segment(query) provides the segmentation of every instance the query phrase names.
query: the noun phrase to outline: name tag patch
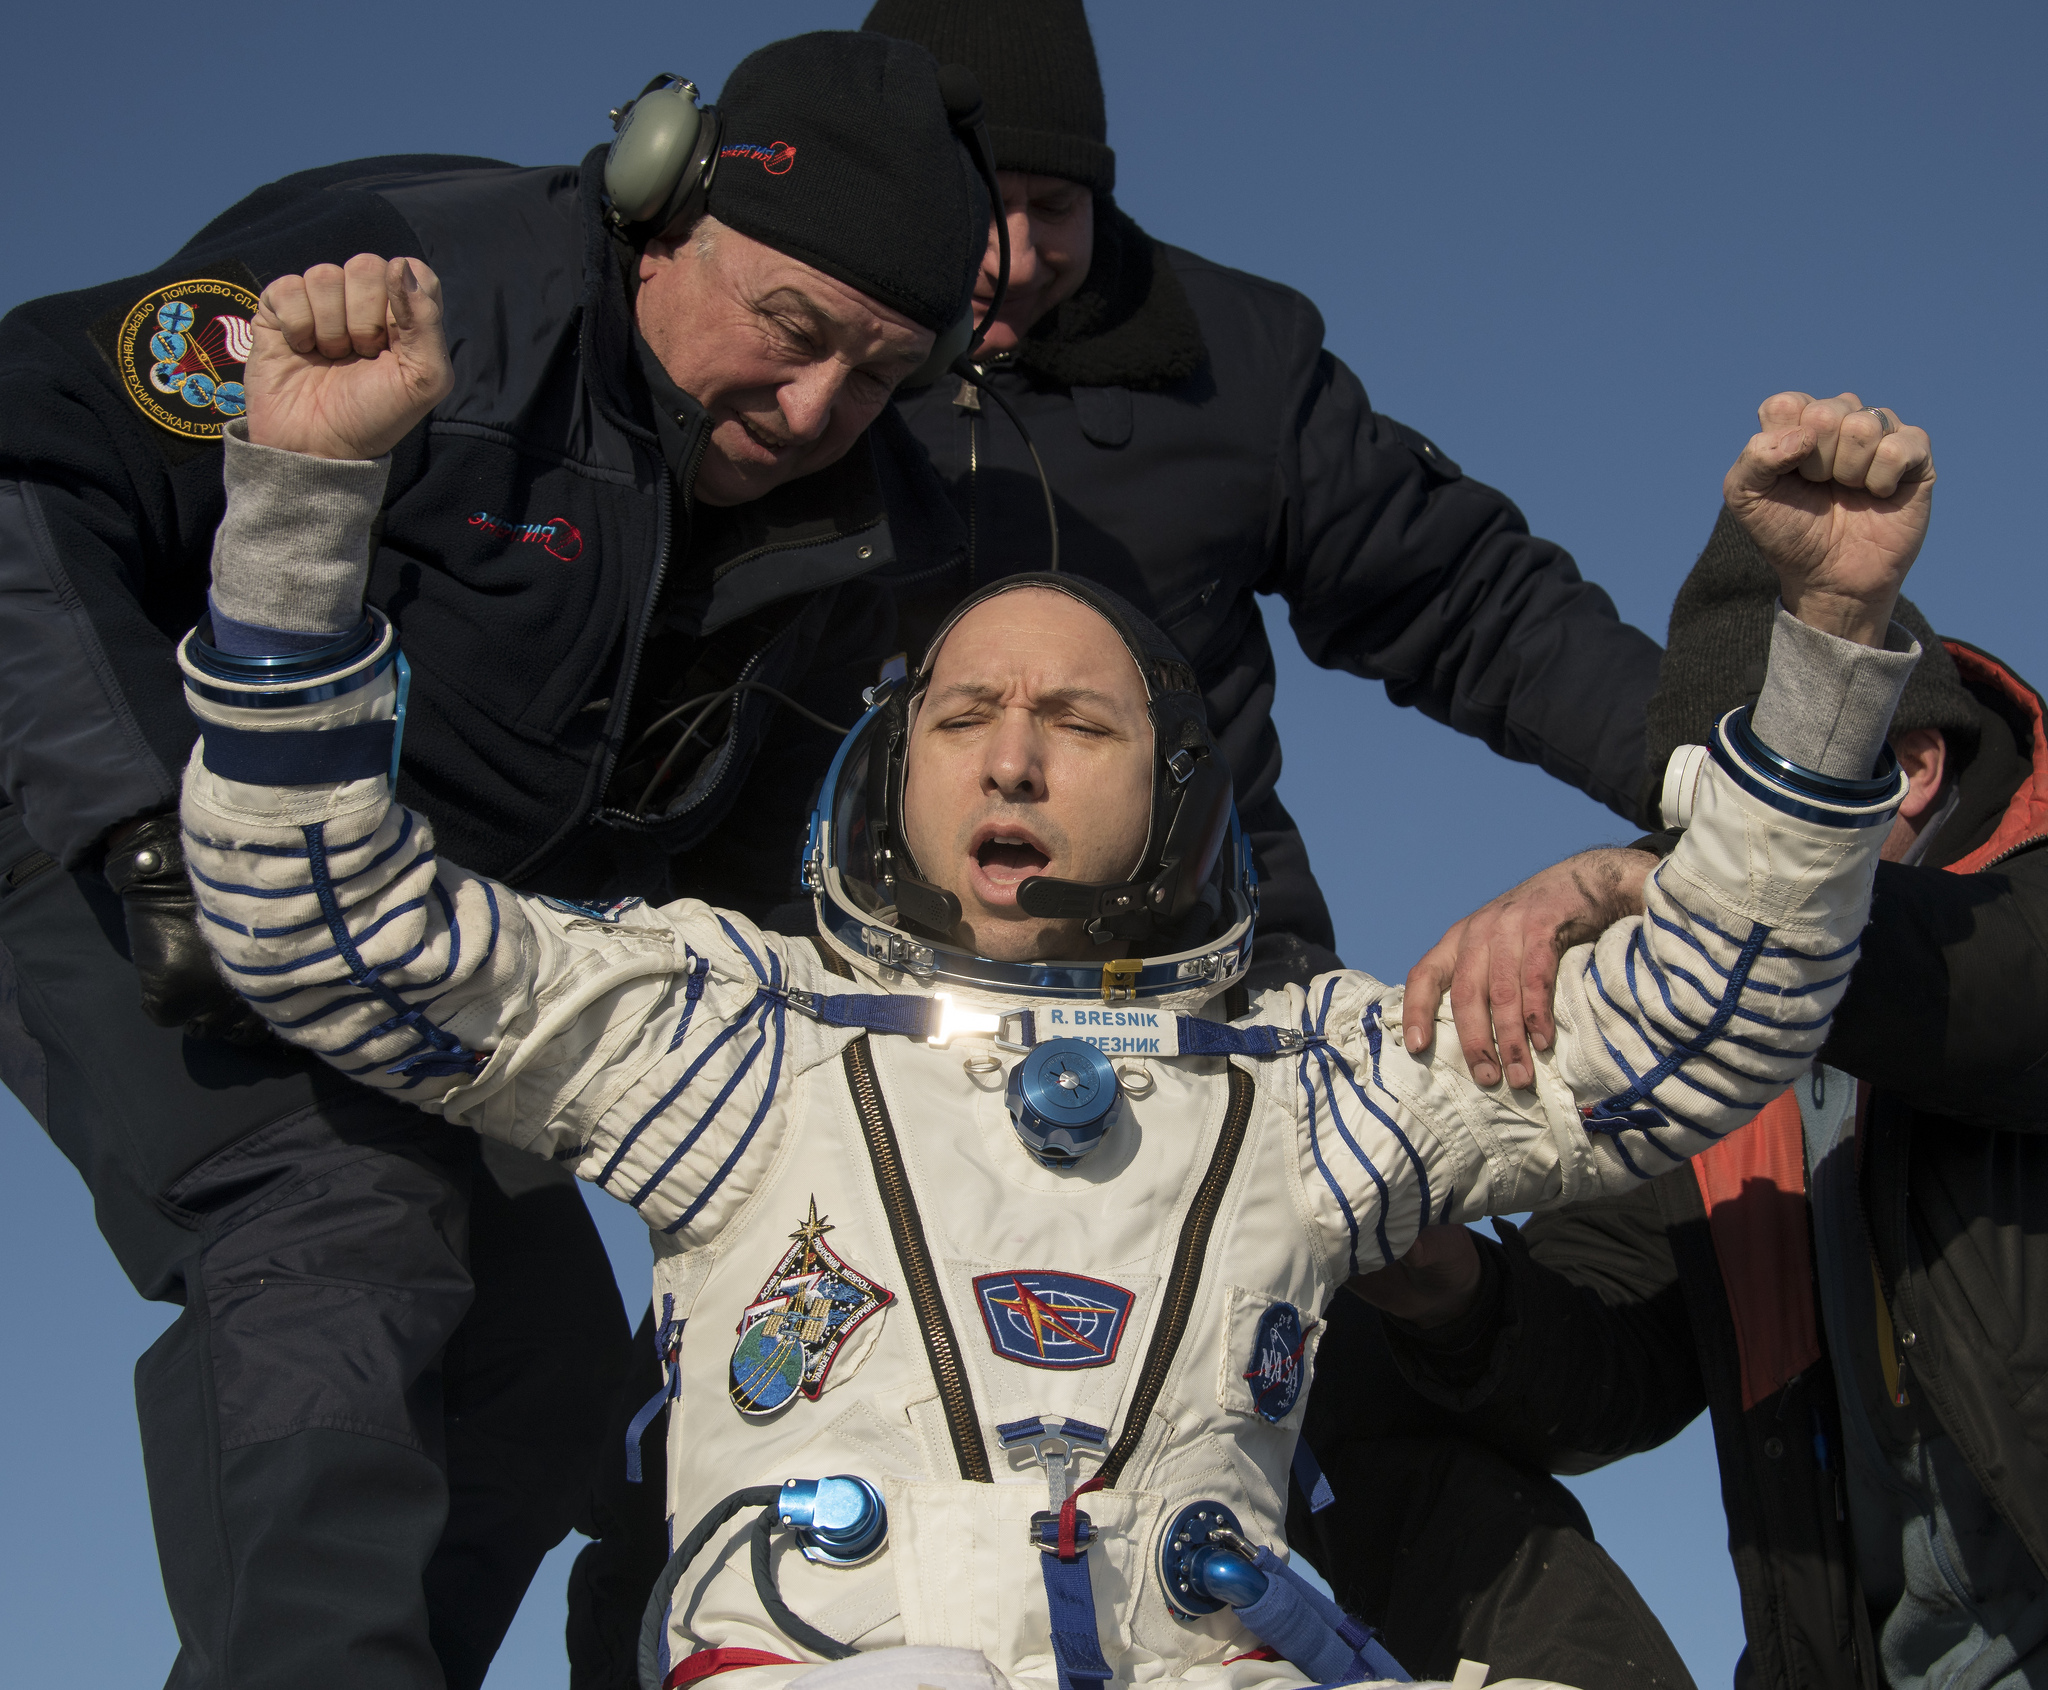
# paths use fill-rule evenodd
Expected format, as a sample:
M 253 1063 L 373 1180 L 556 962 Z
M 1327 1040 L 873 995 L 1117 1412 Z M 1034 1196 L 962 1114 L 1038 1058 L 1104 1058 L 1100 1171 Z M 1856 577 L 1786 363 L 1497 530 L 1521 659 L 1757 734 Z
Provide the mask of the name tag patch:
M 1028 1270 L 981 1275 L 973 1280 L 974 1291 L 993 1347 L 997 1355 L 1028 1366 L 1064 1370 L 1103 1366 L 1113 1362 L 1135 1300 L 1134 1294 L 1109 1282 L 1055 1270 Z
M 1035 1011 L 1041 1038 L 1068 1037 L 1083 1040 L 1108 1055 L 1173 1055 L 1179 1052 L 1178 1016 L 1167 1011 L 1105 1007 L 1055 1005 Z
M 806 1218 L 791 1235 L 792 1243 L 741 1316 L 730 1366 L 730 1399 L 741 1414 L 755 1419 L 776 1413 L 799 1393 L 814 1402 L 820 1396 L 831 1368 L 858 1326 L 896 1299 L 893 1293 L 851 1267 L 822 1238 L 832 1227 L 817 1212 L 814 1196 Z

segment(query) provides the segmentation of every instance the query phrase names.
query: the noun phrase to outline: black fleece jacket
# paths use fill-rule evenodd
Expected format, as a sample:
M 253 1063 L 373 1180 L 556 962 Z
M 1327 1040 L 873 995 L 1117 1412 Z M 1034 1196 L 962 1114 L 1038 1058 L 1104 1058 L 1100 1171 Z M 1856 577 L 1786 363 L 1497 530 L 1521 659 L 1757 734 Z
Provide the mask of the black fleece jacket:
M 1194 660 L 1262 867 L 1262 926 L 1335 943 L 1295 827 L 1274 797 L 1282 753 L 1271 716 L 1276 664 L 1256 595 L 1278 594 L 1311 661 L 1384 683 L 1390 698 L 1563 779 L 1633 820 L 1647 702 L 1656 684 L 1660 652 L 1554 544 L 1534 537 L 1509 498 L 1471 478 L 1422 434 L 1374 411 L 1357 377 L 1324 348 L 1321 316 L 1300 293 L 1151 240 L 1108 199 L 1097 195 L 1095 256 L 1085 286 L 984 375 L 1028 424 L 1056 495 L 1063 566 L 1104 582 L 1153 617 Z M 990 403 L 963 409 L 958 381 L 899 399 L 968 524 L 973 555 L 962 585 L 1044 565 L 1048 534 L 1039 482 L 1016 428 Z
M 1822 1058 L 1872 1087 L 1863 1136 L 1862 1193 L 1909 1391 L 1952 1437 L 1986 1494 L 2048 1573 L 2048 777 L 2042 699 L 1994 658 L 1948 640 L 1979 709 L 1983 745 L 1961 778 L 1960 803 L 1922 866 L 1881 865 L 1861 958 Z M 1625 1195 L 1539 1218 L 1485 1251 L 1487 1287 L 1469 1317 L 1429 1334 L 1386 1320 L 1391 1354 L 1409 1382 L 1438 1407 L 1438 1430 L 1460 1428 L 1538 1469 L 1575 1473 L 1659 1444 L 1710 1408 L 1748 1639 L 1738 1686 L 1876 1686 L 1876 1668 L 1835 1471 L 1843 1444 L 1827 1357 L 1744 1408 L 1742 1362 L 1728 1275 L 1743 1268 L 1718 1258 L 1699 1182 L 1684 1168 Z M 1343 1437 L 1342 1379 L 1326 1378 L 1324 1438 Z M 1778 1287 L 1784 1298 L 1813 1298 L 1812 1283 Z
M 800 695 L 822 675 L 848 694 L 897 647 L 886 581 L 964 559 L 964 535 L 921 449 L 890 411 L 839 464 L 731 512 L 692 509 L 704 414 L 672 389 L 662 418 L 636 359 L 623 267 L 600 218 L 601 152 L 579 166 L 526 169 L 469 158 L 391 157 L 310 170 L 255 191 L 151 273 L 19 306 L 0 325 L 0 795 L 19 806 L 31 837 L 70 867 L 89 862 L 109 827 L 172 806 L 194 733 L 173 659 L 174 642 L 204 613 L 212 539 L 224 505 L 218 441 L 175 434 L 145 414 L 150 341 L 149 296 L 167 284 L 205 277 L 255 293 L 272 277 L 364 251 L 424 258 L 444 281 L 455 390 L 395 451 L 368 597 L 394 619 L 413 670 L 401 792 L 434 817 L 446 850 L 479 870 L 567 897 L 669 893 L 673 855 L 698 845 L 729 818 L 779 705 L 769 686 Z M 744 682 L 655 781 L 689 715 L 647 733 L 673 705 Z M 793 865 L 802 831 L 782 842 Z

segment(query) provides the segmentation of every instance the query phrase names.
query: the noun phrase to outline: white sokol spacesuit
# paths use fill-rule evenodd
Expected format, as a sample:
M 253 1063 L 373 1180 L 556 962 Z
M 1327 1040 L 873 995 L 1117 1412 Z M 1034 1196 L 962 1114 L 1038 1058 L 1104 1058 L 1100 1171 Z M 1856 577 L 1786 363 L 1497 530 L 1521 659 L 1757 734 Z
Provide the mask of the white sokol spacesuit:
M 1647 912 L 1569 953 L 1559 979 L 1556 1041 L 1530 1091 L 1476 1085 L 1447 1035 L 1423 1058 L 1403 1049 L 1400 990 L 1354 971 L 1244 997 L 1256 893 L 1186 664 L 1128 608 L 1066 578 L 1040 577 L 1104 613 L 1145 675 L 1155 729 L 1155 821 L 1138 876 L 1120 888 L 1050 884 L 1046 913 L 1091 912 L 1105 931 L 1156 935 L 1136 964 L 998 964 L 953 950 L 912 914 L 945 897 L 916 880 L 896 824 L 902 731 L 924 672 L 885 688 L 828 777 L 809 848 L 822 940 L 784 938 L 697 902 L 588 908 L 515 893 L 435 856 L 430 822 L 392 800 L 398 661 L 390 627 L 374 615 L 327 651 L 269 663 L 225 656 L 196 632 L 180 651 L 204 739 L 184 777 L 189 860 L 222 965 L 280 1031 L 358 1078 L 595 1181 L 646 1219 L 672 1403 L 666 1462 L 673 1556 L 642 1666 L 661 1685 L 732 1672 L 744 1686 L 776 1686 L 818 1668 L 848 1682 L 1285 1686 L 1373 1672 L 1355 1629 L 1303 1643 L 1304 1607 L 1280 1571 L 1285 1500 L 1322 1309 L 1349 1275 L 1397 1260 L 1425 1223 L 1546 1208 L 1654 1177 L 1741 1123 L 1809 1064 L 1849 974 L 1898 780 L 1828 782 L 1762 745 L 1738 711 L 1690 788 L 1690 829 L 1648 883 Z M 1767 690 L 1792 686 L 1876 758 L 1909 658 L 1780 631 Z M 1402 829 L 1397 809 L 1357 851 L 1371 862 Z

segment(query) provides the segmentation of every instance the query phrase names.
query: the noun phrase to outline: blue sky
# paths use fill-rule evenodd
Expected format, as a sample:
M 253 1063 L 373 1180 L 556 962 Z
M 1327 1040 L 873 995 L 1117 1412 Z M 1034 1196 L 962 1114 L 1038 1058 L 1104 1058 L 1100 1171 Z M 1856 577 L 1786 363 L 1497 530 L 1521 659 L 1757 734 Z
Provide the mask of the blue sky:
M 1856 391 L 1931 429 L 1941 481 L 1932 537 L 1909 589 L 1935 622 L 2048 681 L 2048 573 L 2041 568 L 2041 394 L 2048 389 L 2043 182 L 2048 11 L 2022 4 L 1395 4 L 1098 0 L 1095 17 L 1124 207 L 1156 235 L 1305 290 L 1380 408 L 1431 434 L 1468 472 L 1505 489 L 1652 633 L 1712 522 L 1720 477 L 1771 390 Z M 794 0 L 773 8 L 362 1 L 348 7 L 103 4 L 29 9 L 10 26 L 0 304 L 146 269 L 247 189 L 293 169 L 381 151 L 466 151 L 527 163 L 576 158 L 607 134 L 603 111 L 663 68 L 714 87 L 744 52 L 777 34 L 857 23 L 861 6 Z M 157 1681 L 174 1647 L 154 1568 L 130 1396 L 131 1364 L 168 1317 L 132 1294 L 97 1236 L 80 1182 L 25 1115 L 0 1097 L 15 1198 L 0 1237 L 0 1449 L 0 1623 L 10 1680 L 52 1687 Z M 1628 831 L 1586 800 L 1387 704 L 1375 688 L 1309 668 L 1283 636 L 1279 714 L 1291 758 L 1282 790 L 1306 829 L 1350 962 L 1393 976 L 1466 908 L 1557 855 Z M 1709 1440 L 1699 1423 L 1669 1448 L 1576 1483 L 1600 1535 L 1668 1625 L 1703 1687 L 1726 1687 L 1741 1640 Z M 490 1681 L 493 1690 L 559 1686 L 562 1551 L 545 1568 Z M 604 1217 L 628 1292 L 645 1294 L 638 1223 Z

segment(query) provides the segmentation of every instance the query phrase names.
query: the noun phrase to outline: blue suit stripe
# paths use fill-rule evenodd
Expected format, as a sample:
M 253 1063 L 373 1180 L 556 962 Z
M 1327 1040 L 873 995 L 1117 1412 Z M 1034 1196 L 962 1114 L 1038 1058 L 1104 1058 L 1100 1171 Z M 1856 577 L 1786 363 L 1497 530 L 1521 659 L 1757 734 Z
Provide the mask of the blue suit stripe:
M 1350 1272 L 1357 1272 L 1360 1229 L 1356 1215 L 1341 1184 L 1335 1179 L 1322 1149 L 1315 1087 L 1309 1073 L 1310 1051 L 1305 1051 L 1299 1059 L 1298 1081 L 1305 1096 L 1309 1145 L 1315 1166 L 1338 1205 L 1348 1232 Z M 1314 1030 L 1305 1009 L 1302 1018 L 1302 1030 L 1306 1035 Z
M 779 1088 L 784 1054 L 786 1006 L 777 999 L 771 1012 L 774 1028 L 774 1047 L 762 1097 L 746 1128 L 723 1163 L 686 1211 L 663 1229 L 666 1235 L 677 1232 L 697 1216 L 716 1193 L 749 1147 L 766 1117 Z
M 660 1098 L 639 1118 L 623 1137 L 597 1177 L 597 1184 L 607 1184 L 645 1130 L 668 1109 L 719 1051 L 742 1031 L 756 1006 L 752 1003 L 723 1027 Z
M 749 1026 L 756 1032 L 755 1039 L 697 1122 L 628 1200 L 637 1208 L 644 1204 L 714 1123 L 740 1084 L 769 1044 L 768 1024 L 776 1009 L 772 1001 L 758 1000 L 735 1026 Z
M 1393 1259 L 1386 1233 L 1386 1212 L 1389 1202 L 1389 1192 L 1386 1181 L 1371 1158 L 1357 1141 L 1343 1118 L 1331 1075 L 1331 1054 L 1325 1046 L 1310 1047 L 1317 1062 L 1332 1121 L 1341 1140 L 1373 1183 L 1377 1197 L 1374 1225 L 1375 1241 L 1382 1258 L 1382 1265 L 1391 1265 Z

